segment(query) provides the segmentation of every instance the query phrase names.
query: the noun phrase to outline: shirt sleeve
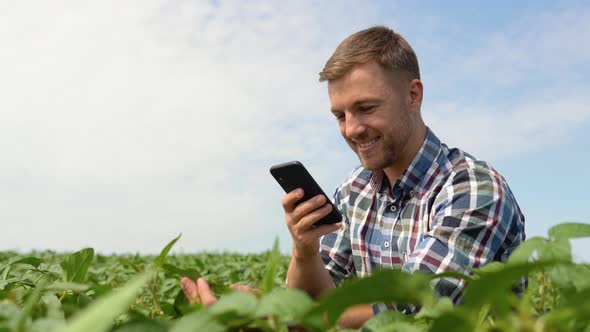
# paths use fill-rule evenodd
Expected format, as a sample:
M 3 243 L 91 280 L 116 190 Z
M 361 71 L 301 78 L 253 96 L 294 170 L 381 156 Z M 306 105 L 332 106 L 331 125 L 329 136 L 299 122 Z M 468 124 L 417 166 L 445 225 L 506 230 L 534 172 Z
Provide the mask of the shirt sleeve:
M 320 241 L 320 255 L 324 263 L 326 269 L 330 274 L 335 284 L 335 286 L 354 273 L 354 266 L 351 247 L 350 232 L 350 222 L 347 211 L 348 209 L 349 192 L 345 183 L 337 189 L 334 195 L 334 204 L 339 210 L 343 218 L 341 228 L 337 231 L 323 236 Z
M 513 248 L 524 233 L 524 219 L 504 179 L 492 169 L 476 164 L 454 172 L 434 200 L 428 230 L 413 252 L 409 253 L 402 270 L 409 272 L 419 271 L 430 274 L 454 271 L 469 275 L 472 269 L 496 260 L 505 260 L 507 248 Z M 465 284 L 463 280 L 452 278 L 440 278 L 432 281 L 431 285 L 439 296 L 447 296 L 455 303 L 461 303 Z M 373 306 L 375 313 L 389 308 L 382 304 L 377 304 Z M 403 309 L 407 312 L 416 312 L 418 308 L 411 306 Z

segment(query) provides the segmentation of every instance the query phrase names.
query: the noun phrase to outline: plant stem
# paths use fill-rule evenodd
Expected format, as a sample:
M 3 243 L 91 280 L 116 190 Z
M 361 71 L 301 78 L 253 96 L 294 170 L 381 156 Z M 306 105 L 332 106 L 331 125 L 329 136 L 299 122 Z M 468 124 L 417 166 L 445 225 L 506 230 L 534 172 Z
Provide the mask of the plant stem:
M 152 311 L 152 319 L 156 314 L 158 315 L 162 314 L 162 311 L 157 298 L 158 290 L 157 281 L 158 273 L 155 273 L 155 274 L 152 281 L 150 285 L 150 291 L 152 295 L 152 302 L 154 306 L 154 308 Z
M 540 272 L 539 276 L 538 289 L 540 298 L 537 307 L 537 312 L 541 315 L 545 312 L 546 282 L 546 273 L 544 269 L 543 268 Z

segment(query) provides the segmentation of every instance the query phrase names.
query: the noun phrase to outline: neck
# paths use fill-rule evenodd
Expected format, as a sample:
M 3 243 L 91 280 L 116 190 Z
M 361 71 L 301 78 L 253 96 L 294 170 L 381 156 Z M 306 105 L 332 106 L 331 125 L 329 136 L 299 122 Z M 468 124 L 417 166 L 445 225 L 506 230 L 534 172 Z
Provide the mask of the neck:
M 405 149 L 402 153 L 398 161 L 394 164 L 388 167 L 383 170 L 388 179 L 389 183 L 393 185 L 396 181 L 410 165 L 413 160 L 422 146 L 426 138 L 427 129 L 425 125 L 422 121 L 419 121 L 408 142 Z

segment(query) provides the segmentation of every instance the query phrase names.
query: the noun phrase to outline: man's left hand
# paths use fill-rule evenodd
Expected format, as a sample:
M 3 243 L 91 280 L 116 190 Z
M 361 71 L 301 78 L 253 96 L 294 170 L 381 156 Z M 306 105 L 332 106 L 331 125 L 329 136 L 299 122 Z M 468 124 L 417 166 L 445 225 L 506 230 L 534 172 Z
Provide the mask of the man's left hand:
M 217 298 L 211 290 L 210 287 L 204 278 L 199 278 L 195 281 L 194 281 L 187 277 L 183 277 L 180 282 L 181 282 L 181 287 L 185 295 L 188 299 L 190 303 L 201 303 L 205 307 L 210 306 L 217 302 Z M 259 290 L 246 285 L 234 284 L 229 287 L 235 290 L 252 293 L 256 294 L 261 292 Z

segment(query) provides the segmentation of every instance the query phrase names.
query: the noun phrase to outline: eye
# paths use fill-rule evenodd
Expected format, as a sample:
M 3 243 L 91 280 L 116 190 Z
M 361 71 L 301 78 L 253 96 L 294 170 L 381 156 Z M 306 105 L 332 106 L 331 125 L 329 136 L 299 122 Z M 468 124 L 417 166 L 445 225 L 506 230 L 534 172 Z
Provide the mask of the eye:
M 339 122 L 343 121 L 345 117 L 343 113 L 334 113 L 334 115 L 338 122 Z
M 365 106 L 361 106 L 357 109 L 361 112 L 365 113 L 373 111 L 376 107 L 377 106 L 371 105 L 363 105 Z

